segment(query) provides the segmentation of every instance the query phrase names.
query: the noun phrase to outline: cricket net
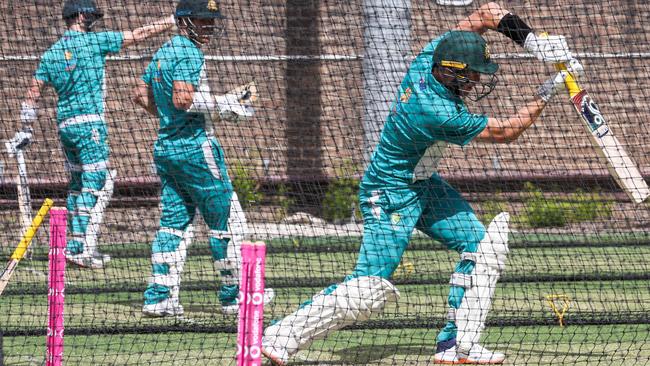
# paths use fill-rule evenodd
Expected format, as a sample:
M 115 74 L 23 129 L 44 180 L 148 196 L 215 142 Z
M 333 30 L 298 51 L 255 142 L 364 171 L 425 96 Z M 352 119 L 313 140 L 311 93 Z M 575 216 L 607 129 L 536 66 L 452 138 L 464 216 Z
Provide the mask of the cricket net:
M 220 94 L 253 80 L 259 92 L 254 117 L 238 123 L 223 121 L 213 126 L 249 225 L 249 239 L 266 241 L 266 286 L 275 290 L 275 299 L 265 307 L 265 325 L 286 315 L 326 287 L 343 280 L 355 266 L 364 230 L 358 198 L 359 183 L 408 65 L 426 44 L 487 2 L 477 0 L 466 6 L 443 5 L 433 0 L 221 0 L 218 6 L 226 17 L 226 33 L 203 48 L 211 90 Z M 438 173 L 467 199 L 484 225 L 502 210 L 511 214 L 508 265 L 498 284 L 481 343 L 506 354 L 506 365 L 650 365 L 650 216 L 647 203 L 634 204 L 614 181 L 564 90 L 549 105 L 536 123 L 514 143 L 500 145 L 474 142 L 464 147 L 450 146 L 438 167 Z M 65 287 L 65 363 L 70 365 L 103 364 L 236 365 L 237 317 L 222 314 L 217 292 L 220 284 L 208 243 L 209 231 L 200 216 L 195 219 L 195 240 L 189 248 L 179 290 L 184 316 L 147 319 L 142 313 L 143 295 L 151 270 L 151 246 L 159 226 L 160 183 L 152 159 L 159 121 L 134 104 L 130 93 L 157 49 L 173 35 L 174 29 L 109 56 L 106 62 L 105 113 L 116 189 L 104 216 L 98 248 L 113 258 L 105 268 L 94 270 L 68 266 Z M 650 3 L 640 1 L 534 0 L 502 4 L 537 30 L 566 36 L 572 50 L 586 68 L 580 82 L 599 105 L 605 119 L 643 175 L 650 174 L 650 145 L 646 144 L 650 74 Z M 416 230 L 391 280 L 402 296 L 377 317 L 347 327 L 299 352 L 290 361 L 297 365 L 432 365 L 437 333 L 447 321 L 449 278 L 460 255 Z M 42 55 L 65 32 L 61 1 L 26 0 L 1 2 L 0 39 L 0 139 L 9 141 L 20 128 L 20 107 Z M 47 224 L 0 298 L 0 365 L 42 364 L 45 357 L 48 251 Z M 470 111 L 496 117 L 507 117 L 531 100 L 538 86 L 555 72 L 498 32 L 486 32 L 492 59 L 500 64 L 497 87 L 486 99 L 467 103 Z M 45 87 L 39 105 L 33 143 L 24 150 L 27 181 L 35 208 L 46 196 L 65 206 L 69 177 L 56 126 L 56 93 Z M 19 160 L 3 150 L 0 156 L 0 254 L 7 259 L 22 235 L 18 195 Z M 176 1 L 97 0 L 106 15 L 95 30 L 131 30 L 174 12 Z

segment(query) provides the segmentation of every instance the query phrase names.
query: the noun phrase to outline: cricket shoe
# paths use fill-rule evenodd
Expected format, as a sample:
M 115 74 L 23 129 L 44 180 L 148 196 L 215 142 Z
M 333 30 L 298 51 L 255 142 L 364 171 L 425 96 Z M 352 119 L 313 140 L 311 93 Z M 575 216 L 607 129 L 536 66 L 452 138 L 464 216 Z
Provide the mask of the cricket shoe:
M 224 315 L 237 315 L 239 311 L 239 302 L 240 301 L 236 300 L 229 304 L 222 304 L 221 310 Z M 264 297 L 263 301 L 265 306 L 272 302 L 275 295 L 273 288 L 264 288 Z
M 478 344 L 473 345 L 467 357 L 459 357 L 457 352 L 455 340 L 438 343 L 437 351 L 434 357 L 434 364 L 481 364 L 485 365 L 492 364 L 502 364 L 505 359 L 505 354 L 491 351 Z
M 104 268 L 112 258 L 108 255 L 99 253 L 100 252 L 88 253 L 84 252 L 77 254 L 72 254 L 66 251 L 65 257 L 68 262 L 76 265 L 83 268 L 100 269 Z
M 266 337 L 262 337 L 262 354 L 270 360 L 273 365 L 280 366 L 284 366 L 288 364 L 289 354 L 285 348 L 281 348 L 275 347 Z
M 184 314 L 184 310 L 178 299 L 168 298 L 160 302 L 153 304 L 145 304 L 142 309 L 143 314 L 148 317 L 157 317 L 180 316 Z

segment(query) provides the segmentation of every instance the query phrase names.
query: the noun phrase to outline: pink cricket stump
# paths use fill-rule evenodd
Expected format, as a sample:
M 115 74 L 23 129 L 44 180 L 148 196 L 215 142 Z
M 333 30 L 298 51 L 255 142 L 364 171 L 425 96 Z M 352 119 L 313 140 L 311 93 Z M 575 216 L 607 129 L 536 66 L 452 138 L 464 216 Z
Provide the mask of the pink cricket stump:
M 237 352 L 237 366 L 261 366 L 261 342 L 263 329 L 264 296 L 266 247 L 264 242 L 257 242 L 243 242 L 241 247 L 242 257 L 242 265 L 240 271 L 239 314 L 238 325 Z
M 65 270 L 66 262 L 65 258 L 66 240 L 66 232 L 67 210 L 64 208 L 52 208 L 50 211 L 50 240 L 49 263 L 48 298 L 48 317 L 47 340 L 46 366 L 62 366 L 64 344 L 64 308 Z

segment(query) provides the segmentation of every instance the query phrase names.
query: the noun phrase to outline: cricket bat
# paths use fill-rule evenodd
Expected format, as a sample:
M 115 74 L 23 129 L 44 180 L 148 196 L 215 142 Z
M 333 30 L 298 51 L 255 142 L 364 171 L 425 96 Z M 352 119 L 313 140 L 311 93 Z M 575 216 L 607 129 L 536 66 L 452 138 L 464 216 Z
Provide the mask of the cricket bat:
M 21 229 L 24 234 L 30 226 L 32 221 L 32 210 L 31 197 L 27 177 L 27 170 L 23 150 L 30 142 L 23 139 L 20 133 L 17 133 L 15 137 L 5 143 L 7 151 L 9 155 L 15 157 L 17 162 L 18 175 L 17 178 L 17 194 L 20 216 Z
M 6 267 L 0 276 L 0 295 L 4 291 L 18 264 L 25 254 L 33 238 L 45 217 L 54 203 L 50 198 L 46 199 L 41 207 L 32 221 L 30 226 L 24 234 L 19 244 L 13 253 Z
M 612 132 L 597 105 L 588 93 L 579 86 L 574 76 L 570 72 L 565 81 L 572 103 L 583 121 L 591 137 L 592 143 L 601 156 L 607 160 L 608 170 L 618 184 L 634 202 L 640 203 L 646 200 L 650 194 L 650 190 L 636 164 L 628 154 L 622 145 Z M 566 70 L 566 65 L 562 63 L 555 66 L 559 70 Z

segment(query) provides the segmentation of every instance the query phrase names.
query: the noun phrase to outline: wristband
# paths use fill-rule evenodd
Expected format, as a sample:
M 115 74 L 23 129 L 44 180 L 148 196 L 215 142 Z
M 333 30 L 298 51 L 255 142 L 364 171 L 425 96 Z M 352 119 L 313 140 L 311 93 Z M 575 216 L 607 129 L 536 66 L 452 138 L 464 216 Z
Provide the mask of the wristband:
M 516 43 L 523 46 L 528 35 L 534 31 L 529 27 L 519 16 L 509 13 L 500 20 L 496 30 L 511 39 Z

